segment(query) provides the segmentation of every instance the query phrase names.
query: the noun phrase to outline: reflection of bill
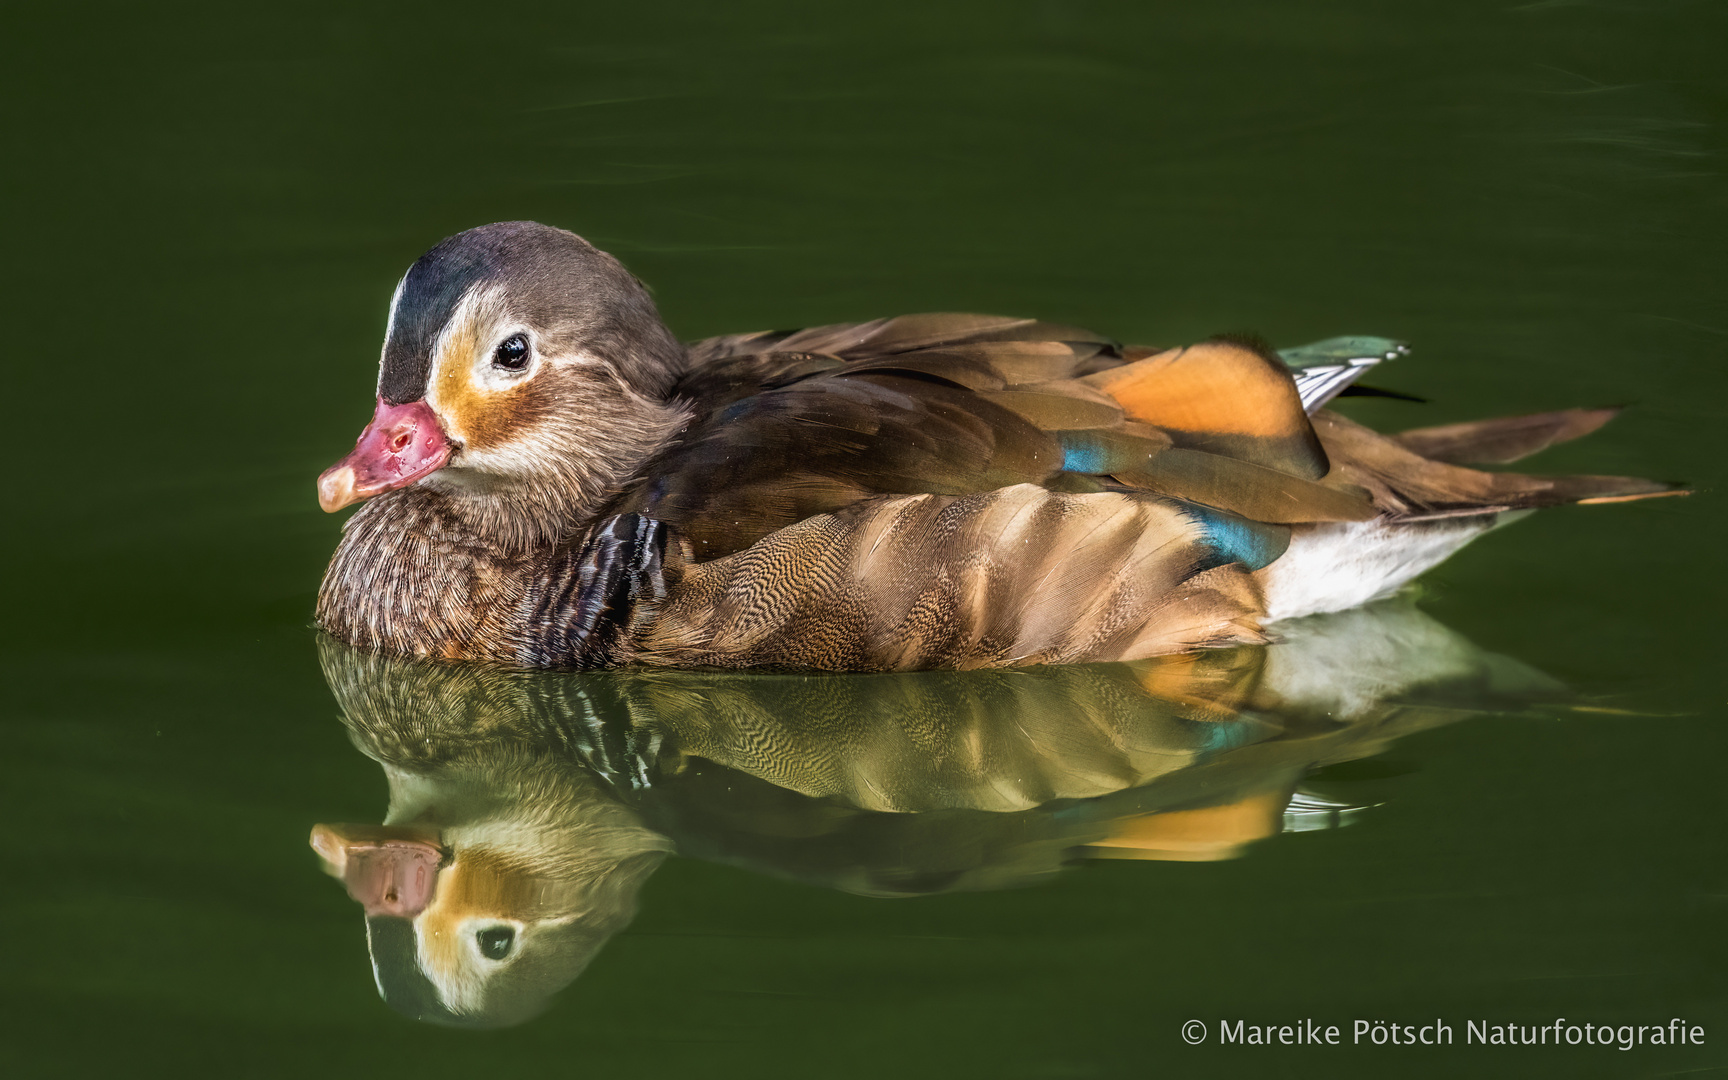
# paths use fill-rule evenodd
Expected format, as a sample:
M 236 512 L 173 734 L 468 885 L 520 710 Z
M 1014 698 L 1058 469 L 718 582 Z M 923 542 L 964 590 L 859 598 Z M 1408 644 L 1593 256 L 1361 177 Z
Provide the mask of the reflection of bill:
M 1481 652 L 1402 601 L 1282 625 L 1280 643 L 1125 664 L 881 675 L 776 675 L 674 671 L 549 674 L 391 660 L 323 642 L 324 668 L 357 746 L 384 766 L 392 800 L 384 825 L 318 825 L 312 845 L 364 909 L 379 990 L 394 1007 L 423 1020 L 476 1025 L 512 1024 L 533 1015 L 632 917 L 639 888 L 667 852 L 725 862 L 864 895 L 903 896 L 1024 884 L 1083 857 L 1203 861 L 1230 857 L 1267 835 L 1336 823 L 1352 806 L 1296 789 L 1317 767 L 1374 754 L 1401 734 L 1556 692 L 1554 683 L 1514 662 Z

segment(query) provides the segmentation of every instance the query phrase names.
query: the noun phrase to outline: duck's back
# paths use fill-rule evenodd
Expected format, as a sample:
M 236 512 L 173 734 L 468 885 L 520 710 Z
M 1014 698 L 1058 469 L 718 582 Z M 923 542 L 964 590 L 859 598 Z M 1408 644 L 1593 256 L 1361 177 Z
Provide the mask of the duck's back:
M 1127 659 L 1258 638 L 1262 619 L 1344 607 L 1389 590 L 1492 525 L 1500 511 L 1601 497 L 1637 497 L 1665 486 L 1621 478 L 1537 478 L 1464 469 L 1472 447 L 1518 441 L 1521 453 L 1595 428 L 1610 414 L 1574 412 L 1428 433 L 1380 436 L 1319 408 L 1373 362 L 1293 364 L 1258 342 L 1222 339 L 1180 349 L 1125 348 L 1086 331 L 1028 320 L 971 315 L 922 315 L 798 331 L 719 337 L 691 347 L 692 369 L 674 391 L 696 409 L 692 423 L 614 506 L 668 525 L 689 563 L 652 620 L 638 618 L 635 659 L 658 663 L 874 670 Z M 1443 461 L 1419 451 L 1444 442 Z
M 877 495 L 969 495 L 1027 483 L 1055 492 L 1149 491 L 1173 495 L 1267 521 L 1374 516 L 1362 493 L 1318 487 L 1330 468 L 1284 365 L 1249 344 L 1217 342 L 1184 350 L 1125 349 L 1088 331 L 1029 320 L 972 315 L 921 315 L 793 332 L 715 338 L 692 347 L 693 369 L 673 391 L 696 407 L 697 415 L 680 440 L 654 461 L 617 507 L 666 522 L 703 562 L 742 550 L 778 529 Z M 1161 388 L 1154 396 L 1139 386 L 1149 378 Z

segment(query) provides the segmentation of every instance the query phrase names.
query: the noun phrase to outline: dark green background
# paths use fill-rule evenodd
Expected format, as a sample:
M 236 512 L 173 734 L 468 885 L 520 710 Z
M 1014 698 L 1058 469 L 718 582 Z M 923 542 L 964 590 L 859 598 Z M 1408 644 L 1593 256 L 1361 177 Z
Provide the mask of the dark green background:
M 1722 455 L 1728 9 L 1714 3 L 1339 3 L 1274 3 L 511 4 L 374 7 L 15 5 L 0 36 L 4 152 L 7 502 L 0 1064 L 11 1075 L 739 1075 L 743 1076 L 1664 1075 L 1728 1063 L 1721 650 Z M 1482 644 L 1548 671 L 1625 714 L 1471 722 L 1402 742 L 1395 798 L 1350 830 L 1279 837 L 1227 865 L 1094 863 L 1039 889 L 905 901 L 863 900 L 674 859 L 646 887 L 641 915 L 543 1020 L 481 1036 L 413 1026 L 377 1002 L 365 963 L 360 914 L 304 846 L 313 820 L 378 820 L 384 780 L 347 742 L 317 670 L 308 612 L 339 522 L 317 512 L 311 482 L 365 423 L 385 309 L 394 279 L 432 241 L 471 224 L 531 217 L 582 231 L 644 276 L 683 337 L 945 308 L 1039 315 L 1157 344 L 1250 329 L 1284 345 L 1352 331 L 1408 338 L 1418 352 L 1380 379 L 1433 403 L 1360 402 L 1353 415 L 1385 428 L 1568 405 L 1634 403 L 1608 431 L 1542 458 L 1542 468 L 1688 479 L 1697 498 L 1549 512 L 1473 547 L 1427 579 L 1429 611 Z M 1177 1033 L 1185 1020 L 1302 1018 L 1692 1021 L 1708 1028 L 1705 1047 L 1675 1050 L 1188 1048 Z

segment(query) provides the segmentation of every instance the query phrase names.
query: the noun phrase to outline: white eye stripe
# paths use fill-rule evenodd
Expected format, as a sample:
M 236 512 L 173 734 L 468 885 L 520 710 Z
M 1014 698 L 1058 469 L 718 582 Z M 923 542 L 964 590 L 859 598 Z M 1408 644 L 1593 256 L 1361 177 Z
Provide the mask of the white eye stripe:
M 386 331 L 380 354 L 380 369 L 378 387 L 381 394 L 384 375 L 385 361 L 389 344 L 395 335 L 398 309 L 410 271 L 404 273 L 395 286 L 389 306 L 387 318 Z
M 520 372 L 506 372 L 492 367 L 491 358 L 498 344 L 515 333 L 525 334 L 533 350 L 532 336 L 527 327 L 509 316 L 504 304 L 505 288 L 496 284 L 478 284 L 470 287 L 452 307 L 451 314 L 434 340 L 431 348 L 432 360 L 428 377 L 428 400 L 439 397 L 444 381 L 454 374 L 456 367 L 469 364 L 468 380 L 480 389 L 495 389 L 503 384 L 488 376 L 510 374 L 512 383 L 532 367 L 532 362 Z M 494 327 L 507 327 L 508 331 L 500 334 Z

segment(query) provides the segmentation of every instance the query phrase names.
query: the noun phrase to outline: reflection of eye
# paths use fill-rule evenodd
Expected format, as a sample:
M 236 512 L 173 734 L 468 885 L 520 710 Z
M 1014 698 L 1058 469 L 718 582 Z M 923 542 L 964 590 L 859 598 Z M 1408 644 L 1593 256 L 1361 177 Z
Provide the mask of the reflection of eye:
M 497 367 L 512 371 L 520 371 L 528 364 L 529 348 L 525 335 L 518 333 L 508 338 L 497 346 L 492 363 Z
M 476 932 L 476 939 L 481 955 L 493 960 L 502 960 L 508 956 L 514 943 L 514 930 L 508 927 L 492 927 Z

